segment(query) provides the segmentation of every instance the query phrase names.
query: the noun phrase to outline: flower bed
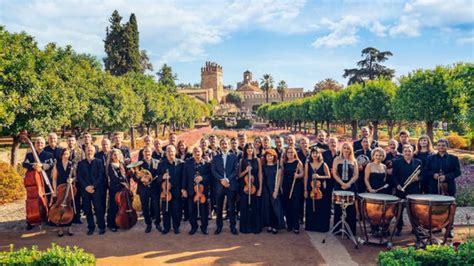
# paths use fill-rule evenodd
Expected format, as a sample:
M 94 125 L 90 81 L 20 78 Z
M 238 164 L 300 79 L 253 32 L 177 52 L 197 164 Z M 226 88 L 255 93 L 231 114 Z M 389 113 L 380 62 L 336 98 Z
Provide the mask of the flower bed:
M 456 179 L 456 185 L 457 189 L 456 198 L 457 206 L 461 207 L 464 206 L 474 206 L 474 163 L 470 160 L 461 160 L 461 176 Z

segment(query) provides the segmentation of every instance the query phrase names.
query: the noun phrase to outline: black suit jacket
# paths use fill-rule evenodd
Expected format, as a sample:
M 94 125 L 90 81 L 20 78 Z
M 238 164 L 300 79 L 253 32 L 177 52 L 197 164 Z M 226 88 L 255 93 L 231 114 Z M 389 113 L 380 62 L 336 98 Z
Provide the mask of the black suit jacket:
M 103 191 L 105 183 L 104 180 L 104 175 L 103 171 L 104 167 L 99 159 L 94 158 L 90 163 L 87 159 L 85 159 L 79 162 L 77 168 L 77 181 L 81 189 L 85 189 L 88 186 L 93 185 L 96 191 Z
M 211 167 L 210 163 L 203 160 L 199 163 L 195 163 L 197 162 L 193 159 L 195 158 L 191 158 L 185 162 L 183 166 L 182 187 L 182 188 L 186 190 L 189 196 L 193 196 L 195 194 L 194 187 L 195 184 L 194 181 L 197 171 L 199 171 L 199 175 L 201 175 L 203 179 L 201 183 L 204 187 L 204 193 L 206 196 L 209 185 L 211 182 Z
M 438 154 L 434 154 L 429 156 L 426 160 L 425 171 L 425 177 L 430 179 L 430 192 L 434 194 L 437 190 L 438 181 L 434 178 L 434 174 L 439 174 L 441 169 L 443 174 L 445 176 L 445 180 L 448 184 L 448 195 L 455 195 L 456 192 L 455 179 L 456 178 L 461 175 L 460 165 L 458 157 L 450 154 L 446 154 L 442 157 Z
M 164 182 L 163 177 L 167 170 L 170 176 L 171 190 L 170 190 L 174 197 L 180 197 L 181 191 L 182 173 L 183 161 L 176 158 L 170 162 L 165 156 L 160 162 L 158 166 L 158 183 L 161 188 L 161 183 Z
M 220 182 L 224 177 L 228 179 L 230 184 L 229 190 L 234 191 L 238 191 L 238 183 L 237 179 L 238 173 L 238 159 L 236 155 L 228 152 L 227 154 L 226 161 L 225 170 L 224 167 L 223 155 L 224 154 L 220 153 L 213 157 L 212 166 L 212 173 L 215 180 L 214 185 L 215 192 L 218 194 L 221 193 L 224 188 Z
M 160 184 L 158 180 L 156 179 L 149 185 L 151 186 L 146 186 L 135 176 L 137 175 L 133 175 L 133 179 L 137 184 L 137 193 L 140 194 L 151 191 L 151 193 L 159 194 L 160 192 Z M 141 160 L 144 162 L 143 163 L 140 168 L 150 171 L 152 178 L 158 177 L 158 173 L 159 161 L 155 159 L 152 158 L 149 164 L 145 160 Z

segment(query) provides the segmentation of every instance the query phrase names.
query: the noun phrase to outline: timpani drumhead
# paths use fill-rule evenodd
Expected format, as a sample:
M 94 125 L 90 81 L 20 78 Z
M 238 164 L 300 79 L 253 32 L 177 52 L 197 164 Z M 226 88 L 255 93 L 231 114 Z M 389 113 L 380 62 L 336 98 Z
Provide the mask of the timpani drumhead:
M 361 193 L 357 195 L 362 198 L 367 199 L 381 201 L 394 202 L 399 201 L 399 198 L 395 196 L 387 194 L 371 193 Z
M 339 196 L 354 196 L 355 194 L 355 193 L 351 191 L 336 190 L 332 192 L 334 193 L 332 194 Z
M 409 200 L 419 201 L 424 202 L 438 202 L 447 203 L 454 202 L 456 198 L 449 196 L 433 194 L 411 194 L 413 195 L 408 195 L 405 197 Z

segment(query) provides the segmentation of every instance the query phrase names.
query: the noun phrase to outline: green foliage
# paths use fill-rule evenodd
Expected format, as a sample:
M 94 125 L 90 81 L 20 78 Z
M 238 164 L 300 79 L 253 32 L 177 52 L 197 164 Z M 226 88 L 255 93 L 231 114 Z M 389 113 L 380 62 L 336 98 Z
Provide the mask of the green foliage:
M 336 98 L 336 92 L 332 90 L 324 90 L 309 99 L 309 104 L 308 109 L 304 108 L 310 116 L 308 121 L 316 121 L 321 122 L 330 121 L 334 121 L 335 117 L 334 107 L 334 103 Z
M 361 91 L 359 90 L 363 87 L 359 84 L 353 84 L 340 91 L 335 98 L 333 107 L 334 113 L 336 120 L 342 122 L 347 123 L 353 120 L 356 120 L 353 113 L 353 103 L 352 99 L 356 91 Z
M 372 47 L 368 47 L 364 49 L 363 48 L 361 56 L 365 58 L 357 63 L 359 68 L 345 69 L 343 76 L 345 78 L 349 77 L 348 85 L 357 83 L 364 84 L 368 80 L 373 80 L 379 78 L 393 79 L 395 71 L 380 64 L 379 63 L 385 62 L 388 58 L 388 57 L 393 55 L 390 51 L 386 51 L 382 52 Z
M 8 252 L 0 252 L 0 265 L 46 265 L 50 266 L 61 265 L 95 265 L 96 261 L 94 255 L 87 253 L 82 249 L 77 247 L 70 248 L 69 246 L 61 247 L 53 243 L 52 246 L 45 251 L 40 251 L 37 246 L 33 246 L 31 249 L 25 248 L 15 251 L 13 249 L 13 245 L 11 245 L 11 250 Z
M 336 92 L 341 90 L 345 87 L 341 84 L 340 84 L 336 81 L 333 79 L 329 78 L 321 81 L 320 81 L 314 85 L 314 88 L 313 93 L 318 93 L 324 90 L 331 90 Z
M 244 98 L 242 94 L 238 92 L 232 91 L 226 95 L 226 102 L 228 102 L 234 104 L 238 107 L 241 107 L 244 101 Z
M 358 87 L 352 98 L 352 104 L 354 116 L 359 120 L 378 121 L 387 120 L 391 113 L 393 96 L 394 98 L 396 91 L 396 87 L 394 83 L 387 80 L 380 79 L 378 80 L 371 80 L 367 81 L 364 87 Z
M 421 249 L 416 250 L 412 247 L 404 248 L 398 248 L 388 251 L 379 253 L 378 258 L 378 265 L 389 266 L 414 265 L 433 266 L 437 265 L 441 266 L 450 265 L 473 265 L 474 261 L 474 242 L 469 242 L 459 245 L 457 252 L 454 247 L 443 245 L 444 246 L 436 245 L 428 245 L 425 250 Z
M 288 88 L 288 86 L 286 82 L 287 81 L 282 80 L 278 83 L 277 87 L 277 91 L 280 96 L 282 102 L 283 101 L 284 101 L 285 94 Z
M 168 64 L 163 64 L 163 65 L 160 70 L 156 73 L 159 79 L 159 85 L 161 85 L 165 87 L 170 93 L 175 93 L 176 91 L 176 87 L 175 80 L 177 80 L 177 75 L 173 73 L 171 66 L 166 65 Z
M 260 89 L 265 93 L 266 97 L 266 102 L 268 103 L 269 94 L 273 89 L 274 84 L 273 77 L 269 74 L 264 74 L 260 82 Z
M 4 162 L 0 162 L 0 204 L 10 203 L 16 200 L 24 199 L 25 193 L 25 189 L 23 183 L 23 178 L 13 167 L 8 164 Z

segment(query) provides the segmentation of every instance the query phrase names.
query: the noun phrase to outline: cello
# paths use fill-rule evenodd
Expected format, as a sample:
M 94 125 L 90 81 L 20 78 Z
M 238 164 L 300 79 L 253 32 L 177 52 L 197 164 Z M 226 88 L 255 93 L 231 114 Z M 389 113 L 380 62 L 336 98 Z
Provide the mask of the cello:
M 55 204 L 51 207 L 49 213 L 48 217 L 50 221 L 58 225 L 64 225 L 68 224 L 73 220 L 75 212 L 74 196 L 76 195 L 77 191 L 76 187 L 73 183 L 75 180 L 75 174 L 76 164 L 74 163 L 71 168 L 67 183 L 58 185 L 56 194 L 57 196 Z
M 120 166 L 119 170 L 122 177 L 125 178 L 125 182 L 121 183 L 125 186 L 121 190 L 115 194 L 115 200 L 118 207 L 118 210 L 115 218 L 115 222 L 118 228 L 126 230 L 132 228 L 137 222 L 137 213 L 133 206 L 132 193 L 130 189 L 130 183 L 126 180 L 125 175 L 125 170 Z
M 43 169 L 39 172 L 34 169 L 26 172 L 24 179 L 24 185 L 26 190 L 27 196 L 25 203 L 26 215 L 26 221 L 31 225 L 36 225 L 40 224 L 45 221 L 48 215 L 49 207 L 47 196 L 45 189 L 45 183 L 51 191 L 53 191 L 51 184 L 47 175 Z M 22 130 L 20 133 L 20 139 L 28 144 L 34 157 L 35 163 L 41 163 L 39 157 L 33 144 L 29 138 L 26 130 Z

